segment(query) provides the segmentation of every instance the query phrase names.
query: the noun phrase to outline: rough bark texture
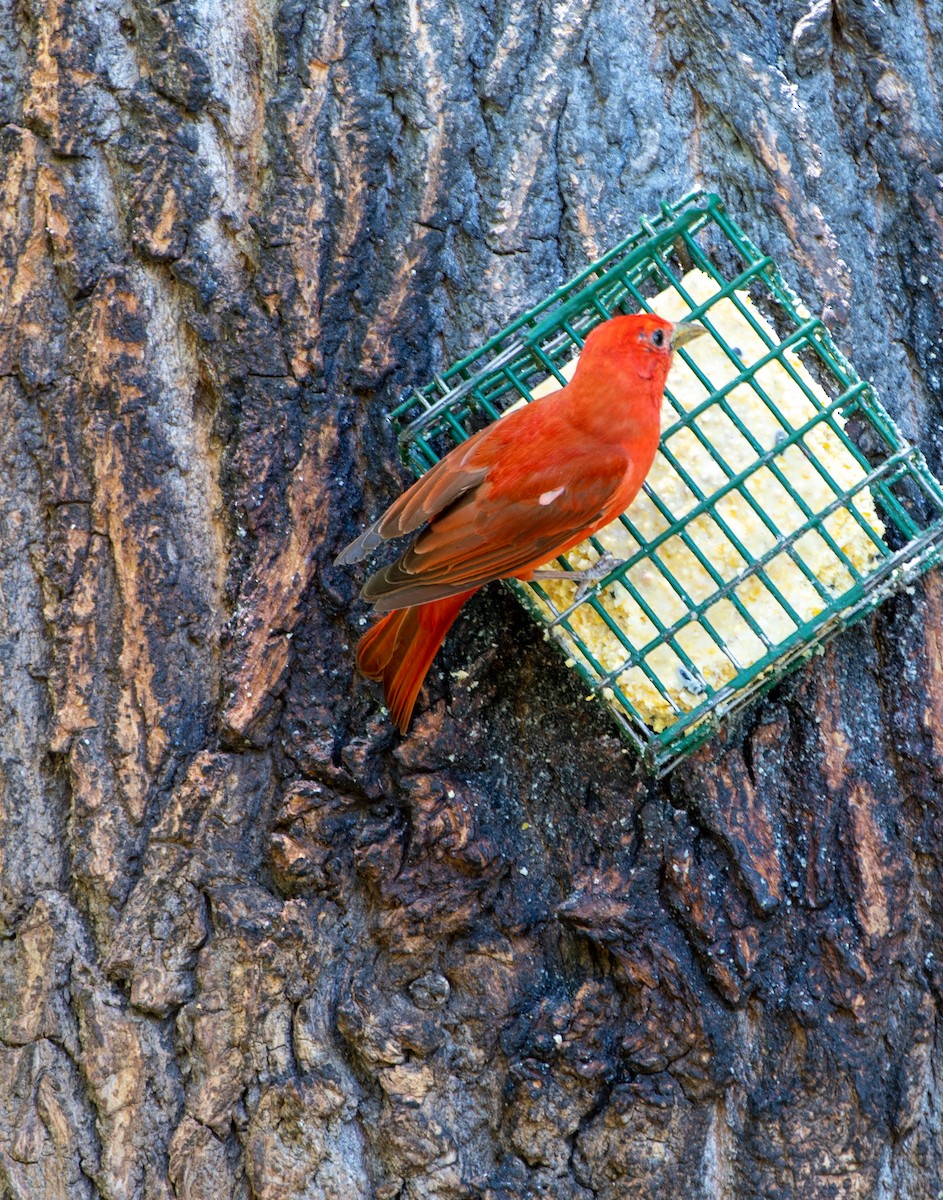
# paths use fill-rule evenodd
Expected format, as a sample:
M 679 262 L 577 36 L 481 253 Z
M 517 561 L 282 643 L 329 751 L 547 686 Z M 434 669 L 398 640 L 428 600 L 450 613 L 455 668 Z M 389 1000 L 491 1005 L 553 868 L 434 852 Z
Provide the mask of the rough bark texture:
M 637 216 L 698 183 L 714 188 L 830 323 L 909 433 L 941 467 L 940 333 L 943 298 L 943 3 L 899 0 L 648 0 L 19 0 L 0 8 L 0 531 L 0 1193 L 4 1200 L 558 1198 L 937 1197 L 943 1187 L 943 585 L 938 574 L 854 630 L 660 786 L 639 778 L 611 727 L 500 588 L 479 598 L 454 630 L 408 738 L 391 733 L 374 686 L 354 677 L 351 648 L 365 621 L 355 573 L 331 566 L 334 554 L 406 481 L 383 413 L 402 390 L 469 348 L 636 226 Z

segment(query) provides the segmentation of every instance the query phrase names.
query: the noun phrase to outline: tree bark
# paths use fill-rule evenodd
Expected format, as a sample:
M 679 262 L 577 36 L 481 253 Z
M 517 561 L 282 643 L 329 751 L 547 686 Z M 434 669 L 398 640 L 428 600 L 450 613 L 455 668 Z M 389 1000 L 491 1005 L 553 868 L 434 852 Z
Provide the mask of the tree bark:
M 198 1 L 22 0 L 0 12 L 0 445 L 5 479 L 0 504 L 0 1194 L 4 1199 L 375 1200 L 873 1197 L 930 1200 L 943 1190 L 943 931 L 943 586 L 937 573 L 839 640 L 662 783 L 651 784 L 511 597 L 496 586 L 474 601 L 449 638 L 408 737 L 392 732 L 375 686 L 355 676 L 352 648 L 365 623 L 357 572 L 332 566 L 333 555 L 408 482 L 383 415 L 407 385 L 420 384 L 636 227 L 638 217 L 699 183 L 719 192 L 754 239 L 779 260 L 938 471 L 943 450 L 939 350 L 943 296 L 943 6 L 939 1 L 551 0 Z

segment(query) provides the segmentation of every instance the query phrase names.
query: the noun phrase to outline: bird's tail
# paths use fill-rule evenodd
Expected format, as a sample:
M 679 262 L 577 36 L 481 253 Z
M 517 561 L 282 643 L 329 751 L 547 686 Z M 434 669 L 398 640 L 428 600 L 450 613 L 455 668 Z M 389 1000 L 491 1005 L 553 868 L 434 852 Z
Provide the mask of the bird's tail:
M 383 615 L 358 643 L 357 666 L 366 677 L 382 682 L 387 705 L 393 720 L 404 734 L 407 730 L 418 693 L 436 653 L 464 603 L 477 588 L 440 600 L 392 611 Z

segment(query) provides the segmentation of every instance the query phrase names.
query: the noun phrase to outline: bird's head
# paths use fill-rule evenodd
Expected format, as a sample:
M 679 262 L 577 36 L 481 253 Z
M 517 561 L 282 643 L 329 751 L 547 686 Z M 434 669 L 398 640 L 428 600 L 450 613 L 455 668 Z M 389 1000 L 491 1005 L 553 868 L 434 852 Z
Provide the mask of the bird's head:
M 624 441 L 640 438 L 657 441 L 664 390 L 674 349 L 706 331 L 702 326 L 691 323 L 674 324 L 653 314 L 643 313 L 612 317 L 588 333 L 571 385 L 572 395 L 580 401 L 581 422 L 602 440 Z
M 580 357 L 580 369 L 590 362 L 594 364 L 594 370 L 606 373 L 627 371 L 635 378 L 653 381 L 659 389 L 663 388 L 670 367 L 673 350 L 688 343 L 705 332 L 704 327 L 696 323 L 673 323 L 653 314 L 641 313 L 616 316 L 600 324 L 589 333 Z

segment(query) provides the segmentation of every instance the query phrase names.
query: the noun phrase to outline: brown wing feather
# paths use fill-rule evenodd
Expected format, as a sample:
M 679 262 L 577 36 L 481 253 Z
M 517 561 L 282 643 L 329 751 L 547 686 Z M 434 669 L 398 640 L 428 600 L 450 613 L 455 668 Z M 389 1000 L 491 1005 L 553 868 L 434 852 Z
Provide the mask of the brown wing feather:
M 526 478 L 508 482 L 499 491 L 489 480 L 466 494 L 434 520 L 399 560 L 373 574 L 362 593 L 381 612 L 450 596 L 495 579 L 524 574 L 572 546 L 617 514 L 619 502 L 614 502 L 631 464 L 621 451 L 594 451 L 591 457 L 575 456 L 544 471 L 531 471 Z M 565 489 L 557 498 L 541 506 L 540 497 L 561 487 Z
M 565 420 L 564 389 L 504 416 L 451 451 L 396 500 L 383 515 L 344 549 L 334 561 L 339 565 L 359 561 L 385 541 L 413 532 L 442 513 L 463 496 L 474 489 L 493 473 L 499 477 L 525 463 L 529 472 L 535 433 L 544 435 L 545 444 L 565 444 L 574 432 Z
M 337 565 L 349 564 L 360 560 L 385 541 L 413 532 L 481 482 L 487 474 L 491 464 L 468 464 L 467 460 L 476 451 L 485 429 L 441 460 L 396 500 L 381 517 L 346 547 L 334 560 Z

